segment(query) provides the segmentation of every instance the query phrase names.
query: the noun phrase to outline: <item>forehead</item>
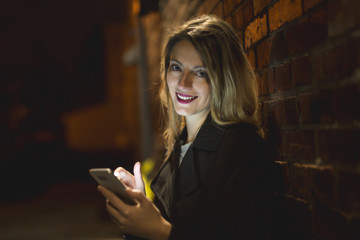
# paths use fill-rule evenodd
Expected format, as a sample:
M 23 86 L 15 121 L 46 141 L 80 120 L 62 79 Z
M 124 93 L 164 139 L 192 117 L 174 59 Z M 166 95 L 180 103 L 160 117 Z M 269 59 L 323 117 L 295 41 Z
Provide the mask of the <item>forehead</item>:
M 203 63 L 200 56 L 198 52 L 190 41 L 186 40 L 182 40 L 178 42 L 177 42 L 172 49 L 170 57 L 170 60 L 174 60 L 178 61 L 183 64 L 187 63 L 187 64 L 199 66 L 203 66 Z

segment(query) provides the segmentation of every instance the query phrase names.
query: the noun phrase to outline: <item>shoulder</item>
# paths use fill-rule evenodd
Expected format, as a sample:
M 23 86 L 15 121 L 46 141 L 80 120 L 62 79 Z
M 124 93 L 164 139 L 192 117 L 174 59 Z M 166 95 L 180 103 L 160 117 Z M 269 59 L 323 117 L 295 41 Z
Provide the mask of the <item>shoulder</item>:
M 247 145 L 252 144 L 256 145 L 262 143 L 263 141 L 262 139 L 257 133 L 258 128 L 251 124 L 245 122 L 241 122 L 233 124 L 225 125 L 219 125 L 212 121 L 211 117 L 208 117 L 200 129 L 194 142 L 193 145 L 196 148 L 207 151 L 212 152 L 219 150 L 219 147 L 224 146 L 237 146 L 243 142 Z
M 225 180 L 231 176 L 236 169 L 243 169 L 248 173 L 254 173 L 267 163 L 268 153 L 265 141 L 258 135 L 256 126 L 246 123 L 237 123 L 235 124 L 221 126 L 214 124 L 209 125 L 205 128 L 213 134 L 203 134 L 199 136 L 198 143 L 201 144 L 194 145 L 196 158 L 198 162 L 202 177 L 207 180 L 204 182 L 211 182 L 222 179 L 221 181 Z M 204 147 L 205 143 L 210 143 L 208 148 Z
M 244 122 L 228 125 L 223 126 L 223 135 L 221 140 L 219 144 L 219 149 L 226 146 L 230 146 L 235 148 L 244 150 L 245 149 L 251 150 L 252 149 L 259 149 L 265 147 L 265 142 L 262 137 L 258 133 L 258 128 L 254 125 Z

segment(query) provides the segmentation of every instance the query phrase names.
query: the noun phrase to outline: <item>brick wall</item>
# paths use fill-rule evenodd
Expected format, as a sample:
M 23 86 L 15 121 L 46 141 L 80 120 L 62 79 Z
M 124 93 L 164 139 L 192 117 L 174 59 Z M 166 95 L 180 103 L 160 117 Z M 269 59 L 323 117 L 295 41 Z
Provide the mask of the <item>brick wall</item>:
M 204 13 L 212 13 L 222 17 L 235 27 L 248 56 L 258 75 L 261 116 L 266 138 L 278 152 L 276 163 L 277 213 L 287 221 L 279 223 L 283 231 L 291 234 L 291 239 L 360 239 L 360 106 L 360 18 L 358 14 L 360 7 L 360 1 L 353 0 L 185 0 L 162 0 L 160 4 L 160 12 L 164 29 L 189 18 Z

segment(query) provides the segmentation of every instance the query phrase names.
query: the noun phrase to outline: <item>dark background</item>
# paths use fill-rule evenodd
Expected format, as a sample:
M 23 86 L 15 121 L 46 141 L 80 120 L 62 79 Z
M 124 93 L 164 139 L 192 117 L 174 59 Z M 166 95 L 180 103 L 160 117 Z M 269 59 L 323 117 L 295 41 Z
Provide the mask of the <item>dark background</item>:
M 85 1 L 77 0 L 56 1 L 46 0 L 29 1 L 25 0 L 1 0 L 0 5 L 0 142 L 0 182 L 4 184 L 0 200 L 9 200 L 20 199 L 36 195 L 47 188 L 51 183 L 80 180 L 89 180 L 87 169 L 91 167 L 107 167 L 114 168 L 123 159 L 128 159 L 120 163 L 128 167 L 134 161 L 133 152 L 134 146 L 109 150 L 95 149 L 97 151 L 79 151 L 66 144 L 66 127 L 61 119 L 64 114 L 77 111 L 106 101 L 107 95 L 106 84 L 104 28 L 108 25 L 115 24 L 130 25 L 131 11 L 131 1 L 107 0 L 103 1 L 89 0 Z M 134 36 L 134 30 L 129 27 L 123 41 Z

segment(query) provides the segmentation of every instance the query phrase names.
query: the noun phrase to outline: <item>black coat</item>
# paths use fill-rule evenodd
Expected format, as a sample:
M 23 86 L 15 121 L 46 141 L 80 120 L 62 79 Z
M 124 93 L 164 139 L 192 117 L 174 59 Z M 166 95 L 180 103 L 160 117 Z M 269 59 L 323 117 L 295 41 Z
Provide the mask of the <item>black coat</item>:
M 272 161 L 263 139 L 258 135 L 256 126 L 245 123 L 240 123 L 221 127 L 213 123 L 209 116 L 199 131 L 192 145 L 188 150 L 184 157 L 180 167 L 174 167 L 172 159 L 174 153 L 163 165 L 152 183 L 151 187 L 155 195 L 154 203 L 160 210 L 162 214 L 172 225 L 172 230 L 169 239 L 268 239 L 269 215 L 272 202 Z

